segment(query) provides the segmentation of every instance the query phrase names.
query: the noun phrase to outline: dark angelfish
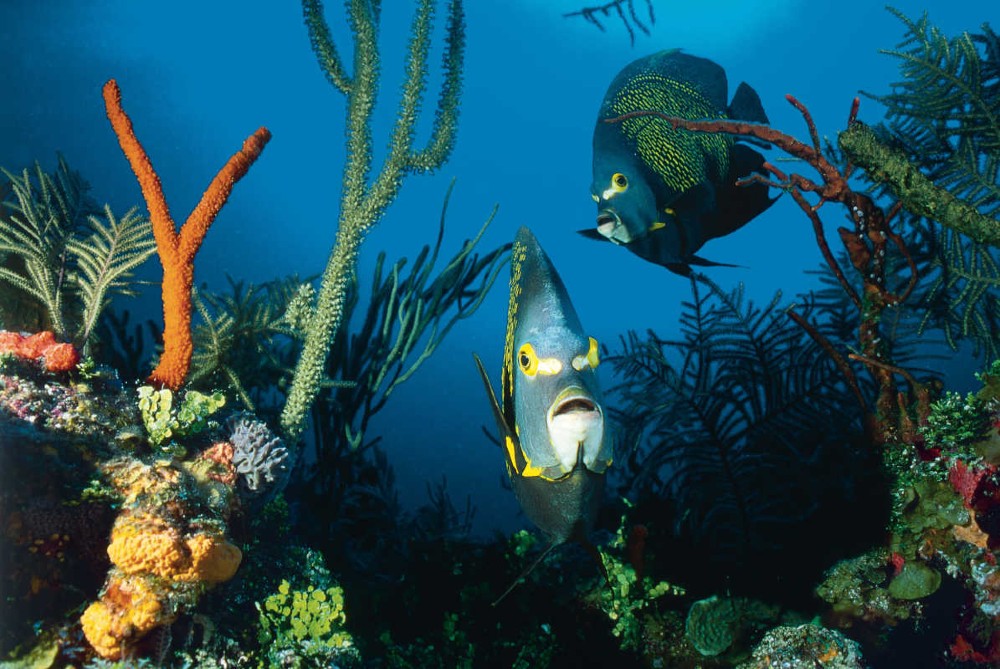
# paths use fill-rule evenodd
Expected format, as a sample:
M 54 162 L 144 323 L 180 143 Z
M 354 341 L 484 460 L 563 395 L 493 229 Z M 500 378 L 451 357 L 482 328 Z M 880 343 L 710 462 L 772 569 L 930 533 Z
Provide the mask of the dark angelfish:
M 597 228 L 579 231 L 587 237 L 619 243 L 644 259 L 683 275 L 690 275 L 690 265 L 719 265 L 694 255 L 706 241 L 735 231 L 772 205 L 765 184 L 737 186 L 736 180 L 756 172 L 764 175 L 762 155 L 726 134 L 696 133 L 672 128 L 668 122 L 652 116 L 639 116 L 610 124 L 604 121 L 635 111 L 653 111 L 689 119 L 725 118 L 768 123 L 757 93 L 743 82 L 727 106 L 728 83 L 724 69 L 709 60 L 670 50 L 646 56 L 625 67 L 612 81 L 601 105 L 593 137 L 593 170 L 592 197 L 598 204 Z
M 499 428 L 508 472 L 514 493 L 525 513 L 549 538 L 550 545 L 528 571 L 554 547 L 571 540 L 579 541 L 600 562 L 600 558 L 587 537 L 603 495 L 604 473 L 612 461 L 612 450 L 595 369 L 599 362 L 597 341 L 585 334 L 560 276 L 528 228 L 520 227 L 512 247 L 510 293 L 499 403 L 480 358 L 475 356 Z

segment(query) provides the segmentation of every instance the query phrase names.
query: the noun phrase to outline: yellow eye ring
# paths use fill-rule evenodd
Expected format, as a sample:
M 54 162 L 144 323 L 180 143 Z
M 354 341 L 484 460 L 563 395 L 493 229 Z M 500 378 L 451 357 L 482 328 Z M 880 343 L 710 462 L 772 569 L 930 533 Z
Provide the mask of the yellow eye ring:
M 525 343 L 520 347 L 517 358 L 519 366 L 523 373 L 530 377 L 535 376 L 538 370 L 538 358 L 536 353 L 530 343 Z
M 615 173 L 611 179 L 611 187 L 614 192 L 624 192 L 628 187 L 628 179 L 623 173 Z

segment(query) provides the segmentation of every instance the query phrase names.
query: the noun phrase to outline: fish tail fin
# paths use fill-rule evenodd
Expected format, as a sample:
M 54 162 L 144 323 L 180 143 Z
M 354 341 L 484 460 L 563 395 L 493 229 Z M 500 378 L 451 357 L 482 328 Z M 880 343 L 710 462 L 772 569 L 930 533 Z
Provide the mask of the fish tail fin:
M 753 183 L 746 185 L 736 185 L 737 180 L 755 173 L 766 177 L 767 173 L 763 167 L 764 159 L 762 155 L 748 146 L 737 143 L 731 149 L 730 171 L 727 180 L 727 187 L 719 190 L 717 198 L 718 214 L 705 226 L 706 239 L 724 236 L 738 229 L 770 207 L 777 198 L 769 198 L 768 185 L 761 183 Z
M 513 591 L 517 585 L 521 583 L 545 558 L 559 543 L 553 540 L 546 549 L 526 568 L 520 574 L 508 587 L 491 605 L 495 607 Z

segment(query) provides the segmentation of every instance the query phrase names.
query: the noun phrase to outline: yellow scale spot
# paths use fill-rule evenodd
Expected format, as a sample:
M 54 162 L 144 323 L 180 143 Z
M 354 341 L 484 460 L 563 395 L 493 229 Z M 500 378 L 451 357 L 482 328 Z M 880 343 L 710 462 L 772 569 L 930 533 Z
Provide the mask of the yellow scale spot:
M 640 117 L 622 121 L 622 133 L 635 144 L 642 160 L 664 179 L 674 192 L 681 192 L 707 179 L 704 161 L 690 159 L 692 155 L 700 156 L 703 150 L 715 156 L 722 174 L 728 169 L 728 148 L 733 140 L 720 134 L 703 135 L 685 132 L 674 132 L 661 120 L 654 117 Z M 637 75 L 618 95 L 609 107 L 614 115 L 643 110 L 652 110 L 693 119 L 726 117 L 723 112 L 714 108 L 699 90 L 684 82 L 675 81 L 652 71 Z M 671 133 L 664 138 L 664 127 Z
M 519 300 L 522 290 L 521 284 L 523 263 L 526 258 L 526 248 L 523 244 L 515 243 L 512 249 L 511 259 L 512 267 L 510 286 L 510 298 L 509 303 L 503 362 L 502 389 L 504 397 L 510 396 L 513 391 L 513 368 L 514 346 L 514 334 L 517 324 L 517 315 Z

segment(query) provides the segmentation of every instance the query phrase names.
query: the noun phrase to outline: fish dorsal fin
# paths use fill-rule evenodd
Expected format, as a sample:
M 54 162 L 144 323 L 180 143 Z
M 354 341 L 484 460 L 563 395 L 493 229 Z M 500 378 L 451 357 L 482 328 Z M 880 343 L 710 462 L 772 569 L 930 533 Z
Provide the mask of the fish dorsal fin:
M 532 572 L 559 543 L 553 540 L 546 549 L 525 569 L 521 573 L 508 587 L 491 605 L 495 607 L 519 584 Z
M 769 124 L 768 118 L 764 110 L 758 94 L 753 88 L 744 82 L 741 82 L 736 90 L 728 109 L 728 116 L 733 119 L 765 124 Z
M 728 116 L 732 119 L 767 125 L 769 121 L 761 102 L 759 96 L 755 90 L 745 82 L 741 82 L 735 93 L 727 111 Z M 768 149 L 772 147 L 769 143 L 749 136 L 738 136 L 739 140 L 753 144 L 761 148 Z

